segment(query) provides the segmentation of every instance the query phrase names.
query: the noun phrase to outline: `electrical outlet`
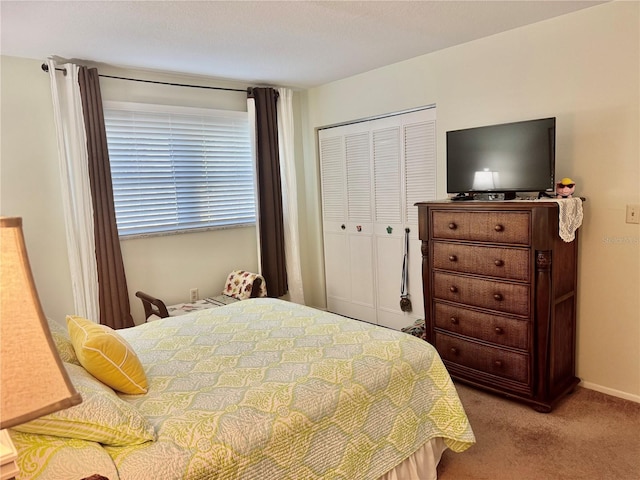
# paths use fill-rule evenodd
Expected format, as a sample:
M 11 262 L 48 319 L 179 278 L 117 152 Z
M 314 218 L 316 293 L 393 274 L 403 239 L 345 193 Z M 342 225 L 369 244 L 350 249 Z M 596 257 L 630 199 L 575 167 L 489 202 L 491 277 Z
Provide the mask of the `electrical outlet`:
M 192 288 L 190 291 L 190 301 L 193 302 L 197 301 L 199 298 L 198 288 Z
M 626 205 L 626 223 L 633 224 L 640 224 L 640 205 Z

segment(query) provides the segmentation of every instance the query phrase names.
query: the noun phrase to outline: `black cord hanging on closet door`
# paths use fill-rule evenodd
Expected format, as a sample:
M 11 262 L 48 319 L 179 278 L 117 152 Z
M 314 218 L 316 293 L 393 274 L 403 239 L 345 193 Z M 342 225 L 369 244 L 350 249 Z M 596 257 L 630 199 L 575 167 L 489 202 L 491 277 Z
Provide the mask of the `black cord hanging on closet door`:
M 408 297 L 408 261 L 409 239 L 410 228 L 405 228 L 404 256 L 403 260 L 402 277 L 401 290 L 400 307 L 403 312 L 410 312 L 412 309 L 411 301 Z

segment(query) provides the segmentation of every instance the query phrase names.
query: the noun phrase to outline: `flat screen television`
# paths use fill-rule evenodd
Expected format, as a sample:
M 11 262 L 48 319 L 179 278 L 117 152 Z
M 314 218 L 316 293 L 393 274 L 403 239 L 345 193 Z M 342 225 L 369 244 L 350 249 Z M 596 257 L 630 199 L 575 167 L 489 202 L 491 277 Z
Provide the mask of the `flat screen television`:
M 447 193 L 458 194 L 458 198 L 472 199 L 475 194 L 504 194 L 504 199 L 514 199 L 516 192 L 553 192 L 555 188 L 554 182 L 555 170 L 555 133 L 556 119 L 554 117 L 494 125 L 483 126 L 446 132 Z

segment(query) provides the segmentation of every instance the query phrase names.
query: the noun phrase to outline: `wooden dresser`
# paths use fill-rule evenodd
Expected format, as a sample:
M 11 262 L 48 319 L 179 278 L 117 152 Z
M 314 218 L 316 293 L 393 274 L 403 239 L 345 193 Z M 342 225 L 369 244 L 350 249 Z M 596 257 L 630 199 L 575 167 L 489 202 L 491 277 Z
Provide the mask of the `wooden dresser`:
M 473 385 L 529 403 L 538 411 L 549 412 L 561 397 L 573 389 L 580 381 L 575 375 L 576 295 L 578 238 L 568 244 L 559 237 L 557 202 L 521 201 L 459 202 L 443 201 L 419 203 L 419 236 L 422 242 L 424 303 L 427 341 L 435 345 L 452 377 Z

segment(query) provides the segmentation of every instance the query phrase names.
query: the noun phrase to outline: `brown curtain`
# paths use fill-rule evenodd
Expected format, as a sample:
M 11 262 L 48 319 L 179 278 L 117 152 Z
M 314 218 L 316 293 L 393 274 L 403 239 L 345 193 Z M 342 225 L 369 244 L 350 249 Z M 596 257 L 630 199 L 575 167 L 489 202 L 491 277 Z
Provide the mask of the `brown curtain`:
M 256 114 L 256 149 L 258 193 L 261 259 L 262 275 L 265 279 L 268 297 L 280 297 L 288 292 L 284 240 L 284 227 L 278 141 L 277 118 L 277 104 L 278 92 L 272 88 L 253 88 L 248 91 L 249 98 L 254 98 Z
M 130 311 L 130 304 L 116 221 L 110 168 L 98 71 L 94 68 L 80 67 L 79 79 L 87 141 L 90 182 L 94 215 L 95 248 L 98 274 L 100 317 L 100 323 L 116 329 L 131 327 L 134 323 Z

